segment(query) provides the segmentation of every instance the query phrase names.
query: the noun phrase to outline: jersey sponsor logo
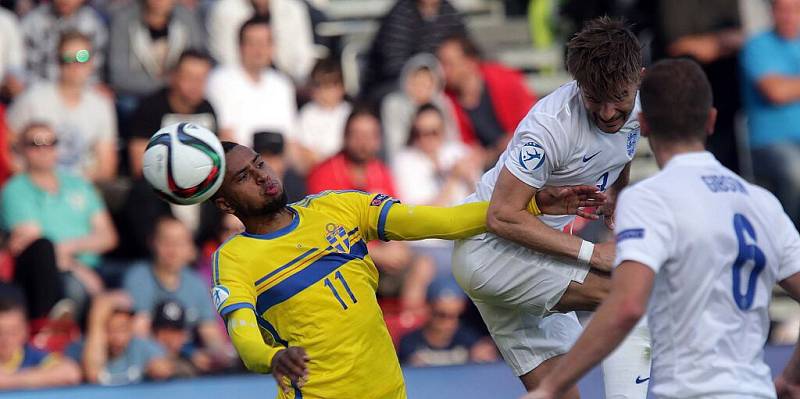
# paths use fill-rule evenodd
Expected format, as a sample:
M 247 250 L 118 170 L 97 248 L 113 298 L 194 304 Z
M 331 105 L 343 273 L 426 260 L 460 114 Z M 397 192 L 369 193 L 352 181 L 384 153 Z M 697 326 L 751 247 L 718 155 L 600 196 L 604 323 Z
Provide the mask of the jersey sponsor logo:
M 525 170 L 533 171 L 541 167 L 545 159 L 545 155 L 544 148 L 539 144 L 535 142 L 527 142 L 518 147 L 517 163 Z
M 628 134 L 626 143 L 627 157 L 633 157 L 639 140 L 640 134 L 640 130 L 637 126 L 635 129 L 631 130 Z
M 211 291 L 212 301 L 219 312 L 222 308 L 222 307 L 228 298 L 230 294 L 230 292 L 228 288 L 222 285 L 215 285 Z
M 385 194 L 377 194 L 372 200 L 370 204 L 370 206 L 379 206 L 391 197 Z
M 636 380 L 635 381 L 636 385 L 641 384 L 650 380 L 650 377 L 645 378 L 641 378 L 641 376 L 637 376 Z
M 617 243 L 629 239 L 640 239 L 644 238 L 644 234 L 645 232 L 643 228 L 634 228 L 628 229 L 622 231 L 616 235 L 616 239 Z
M 348 234 L 344 227 L 330 223 L 326 225 L 326 239 L 329 243 L 333 249 L 340 253 L 350 253 L 350 239 Z
M 585 155 L 583 156 L 582 161 L 585 163 L 589 161 L 599 154 L 602 151 L 599 151 L 588 157 Z

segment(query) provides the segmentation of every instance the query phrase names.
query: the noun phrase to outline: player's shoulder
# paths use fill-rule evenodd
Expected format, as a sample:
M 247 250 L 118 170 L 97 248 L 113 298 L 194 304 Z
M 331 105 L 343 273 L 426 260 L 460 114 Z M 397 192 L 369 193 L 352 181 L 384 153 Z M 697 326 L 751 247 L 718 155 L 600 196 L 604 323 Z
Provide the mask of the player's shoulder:
M 227 260 L 229 259 L 234 260 L 242 256 L 241 255 L 250 251 L 253 240 L 248 240 L 242 233 L 236 234 L 228 238 L 220 244 L 214 252 L 212 260 L 216 263 L 220 262 L 223 259 Z
M 675 187 L 670 184 L 674 177 L 662 170 L 653 175 L 627 186 L 620 194 L 620 199 L 625 198 L 625 199 L 634 198 L 645 197 L 649 198 L 666 196 Z
M 543 126 L 549 129 L 551 134 L 558 135 L 571 133 L 577 129 L 564 129 L 563 125 L 572 124 L 573 119 L 582 111 L 582 103 L 580 99 L 580 94 L 576 82 L 572 81 L 563 85 L 551 93 L 539 100 L 530 110 L 520 123 L 517 131 L 526 131 L 530 129 L 535 129 L 539 126 Z
M 757 201 L 760 207 L 769 212 L 773 212 L 779 215 L 785 212 L 781 203 L 773 193 L 762 187 L 744 180 L 740 178 L 747 192 L 749 192 L 752 198 Z
M 369 194 L 363 191 L 357 190 L 326 190 L 315 194 L 309 195 L 302 199 L 289 205 L 294 208 L 308 208 L 315 209 L 327 205 L 346 205 L 346 204 L 360 201 L 364 201 Z

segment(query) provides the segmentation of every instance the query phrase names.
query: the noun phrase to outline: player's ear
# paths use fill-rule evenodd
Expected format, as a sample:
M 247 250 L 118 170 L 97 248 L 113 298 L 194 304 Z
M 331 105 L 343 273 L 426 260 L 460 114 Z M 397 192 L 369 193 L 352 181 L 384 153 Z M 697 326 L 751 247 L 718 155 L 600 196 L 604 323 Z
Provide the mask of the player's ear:
M 638 119 L 640 126 L 640 133 L 642 137 L 648 137 L 650 132 L 650 128 L 645 116 L 642 112 L 638 112 Z
M 716 107 L 711 107 L 709 113 L 708 118 L 706 122 L 705 129 L 707 136 L 709 136 L 713 135 L 716 121 L 718 112 L 717 111 Z
M 214 203 L 217 207 L 219 209 L 223 212 L 230 214 L 235 214 L 235 212 L 232 206 L 222 197 L 218 197 L 214 199 Z

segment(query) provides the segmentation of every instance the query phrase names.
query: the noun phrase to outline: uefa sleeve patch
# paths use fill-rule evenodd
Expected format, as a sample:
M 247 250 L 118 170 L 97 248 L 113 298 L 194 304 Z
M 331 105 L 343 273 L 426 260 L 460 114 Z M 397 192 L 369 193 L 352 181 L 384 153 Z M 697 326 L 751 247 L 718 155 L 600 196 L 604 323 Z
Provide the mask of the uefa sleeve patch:
M 372 200 L 370 204 L 370 206 L 379 206 L 389 199 L 391 198 L 391 197 L 385 194 L 377 194 Z
M 213 303 L 217 310 L 220 311 L 228 298 L 230 296 L 230 292 L 228 288 L 222 285 L 217 285 L 212 288 L 211 293 Z
M 625 240 L 630 239 L 640 239 L 644 238 L 644 234 L 645 232 L 643 228 L 634 228 L 632 229 L 627 229 L 622 231 L 616 235 L 616 242 L 618 243 Z
M 528 171 L 533 171 L 538 169 L 543 165 L 545 158 L 545 152 L 543 147 L 538 142 L 530 141 L 521 144 L 517 146 L 512 154 L 515 163 L 522 169 Z

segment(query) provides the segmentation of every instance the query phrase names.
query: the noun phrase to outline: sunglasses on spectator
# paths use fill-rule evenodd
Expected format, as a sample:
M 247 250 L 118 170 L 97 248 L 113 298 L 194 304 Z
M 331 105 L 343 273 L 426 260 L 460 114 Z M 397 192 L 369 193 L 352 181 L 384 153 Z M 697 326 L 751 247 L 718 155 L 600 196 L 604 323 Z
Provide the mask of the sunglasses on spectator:
M 70 53 L 63 53 L 59 61 L 61 65 L 79 63 L 83 64 L 89 62 L 91 58 L 91 53 L 87 49 L 83 49 L 75 52 L 74 54 Z
M 47 141 L 49 140 L 38 140 L 28 141 L 24 143 L 24 146 L 30 148 L 47 148 L 56 146 L 58 143 L 58 139 L 54 139 Z

